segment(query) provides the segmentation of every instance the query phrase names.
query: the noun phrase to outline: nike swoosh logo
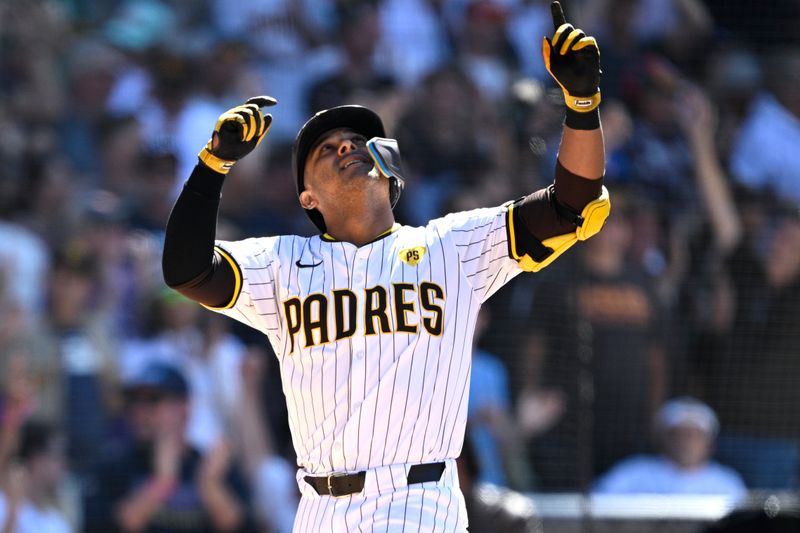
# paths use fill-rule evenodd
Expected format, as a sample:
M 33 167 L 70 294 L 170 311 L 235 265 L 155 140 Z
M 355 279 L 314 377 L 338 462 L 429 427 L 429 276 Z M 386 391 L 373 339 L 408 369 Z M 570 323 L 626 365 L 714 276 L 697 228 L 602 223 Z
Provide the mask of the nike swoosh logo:
M 307 264 L 302 264 L 299 259 L 296 262 L 296 266 L 300 268 L 312 268 L 318 266 L 322 264 L 322 261 L 321 261 L 317 263 Z

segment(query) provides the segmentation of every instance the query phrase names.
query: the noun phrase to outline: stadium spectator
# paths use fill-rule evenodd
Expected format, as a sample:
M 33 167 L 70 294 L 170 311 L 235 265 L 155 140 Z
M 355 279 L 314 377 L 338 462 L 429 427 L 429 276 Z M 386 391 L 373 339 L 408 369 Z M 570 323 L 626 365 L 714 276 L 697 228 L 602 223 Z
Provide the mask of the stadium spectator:
M 800 80 L 800 46 L 781 48 L 769 56 L 765 65 L 765 84 L 768 92 L 764 92 L 754 101 L 730 154 L 730 167 L 732 175 L 741 183 L 753 189 L 772 192 L 783 200 L 792 202 L 796 205 L 800 204 L 800 182 L 797 178 L 800 173 L 800 153 L 795 148 L 800 142 L 800 97 L 796 87 Z
M 695 279 L 690 282 L 692 288 L 704 287 L 705 296 L 696 298 L 694 327 L 705 332 L 706 338 L 695 355 L 703 384 L 702 390 L 719 412 L 724 430 L 718 441 L 718 458 L 738 471 L 750 488 L 797 488 L 800 469 L 800 436 L 796 429 L 800 422 L 793 411 L 782 408 L 800 400 L 790 382 L 800 376 L 800 368 L 794 355 L 800 347 L 800 326 L 797 320 L 800 294 L 800 257 L 793 251 L 800 243 L 800 220 L 796 207 L 787 205 L 769 194 L 748 188 L 731 189 L 713 150 L 713 108 L 700 92 L 687 93 L 683 122 L 691 139 L 696 162 L 698 183 L 711 231 L 710 243 L 702 257 L 702 267 L 691 269 L 696 273 L 705 271 L 706 282 Z
M 546 0 L 528 0 L 524 1 L 513 2 L 512 11 L 507 18 L 506 31 L 510 44 L 515 51 L 519 61 L 521 74 L 528 78 L 534 78 L 541 81 L 549 81 L 549 75 L 544 67 L 537 54 L 531 53 L 531 36 L 545 35 L 550 31 L 551 19 L 549 4 Z M 581 27 L 585 27 L 578 20 L 576 15 L 576 21 Z
M 717 44 L 709 58 L 707 67 L 702 78 L 698 80 L 707 91 L 707 95 L 718 108 L 718 124 L 717 131 L 713 133 L 715 143 L 720 153 L 726 155 L 725 162 L 729 159 L 733 144 L 743 121 L 747 116 L 752 103 L 762 89 L 763 81 L 762 68 L 754 51 L 749 45 L 729 38 Z
M 512 82 L 517 76 L 518 60 L 506 34 L 506 25 L 509 15 L 509 9 L 497 0 L 469 0 L 466 5 L 463 23 L 456 32 L 455 61 L 470 78 L 484 99 L 495 104 L 504 102 L 507 98 Z
M 13 308 L 20 314 L 20 318 L 28 320 L 40 318 L 44 307 L 44 297 L 46 286 L 46 276 L 50 260 L 47 245 L 41 237 L 17 223 L 0 219 L 0 242 L 5 243 L 0 253 L 0 295 L 5 307 Z
M 406 197 L 399 206 L 404 220 L 411 224 L 419 224 L 442 214 L 449 197 L 464 187 L 484 180 L 487 173 L 495 167 L 508 145 L 503 143 L 504 133 L 500 128 L 495 113 L 463 70 L 454 66 L 447 66 L 433 72 L 425 78 L 408 105 L 396 128 L 397 141 L 404 147 L 404 162 L 408 181 L 414 181 L 413 187 L 409 184 Z
M 691 153 L 685 136 L 678 122 L 680 101 L 679 96 L 681 87 L 685 81 L 682 74 L 662 56 L 651 54 L 643 57 L 635 72 L 635 79 L 630 82 L 625 97 L 634 108 L 633 133 L 624 149 L 629 161 L 629 174 L 615 177 L 615 181 L 623 181 L 634 187 L 657 208 L 658 219 L 672 219 L 667 222 L 673 224 L 679 218 L 697 207 L 697 195 L 693 185 Z
M 114 414 L 117 404 L 117 387 L 119 382 L 115 357 L 117 342 L 101 305 L 102 293 L 96 291 L 95 283 L 99 276 L 97 257 L 80 241 L 74 240 L 63 244 L 54 256 L 48 283 L 48 305 L 46 319 L 31 340 L 29 358 L 34 374 L 45 378 L 36 385 L 36 414 L 63 427 L 67 438 L 67 451 L 71 471 L 81 477 L 93 470 L 109 418 Z
M 725 277 L 723 264 L 726 256 L 737 246 L 743 234 L 743 225 L 735 206 L 729 180 L 723 169 L 715 142 L 715 133 L 718 129 L 715 108 L 708 97 L 698 87 L 686 84 L 678 96 L 680 103 L 678 121 L 689 143 L 692 154 L 695 185 L 699 193 L 702 210 L 697 213 L 698 219 L 690 230 L 681 235 L 673 228 L 673 256 L 684 256 L 681 267 L 675 270 L 670 288 L 675 305 L 687 318 L 687 339 L 686 350 L 677 351 L 673 359 L 673 390 L 682 391 L 704 398 L 708 395 L 708 381 L 714 378 L 708 367 L 721 350 L 721 339 L 731 319 L 732 305 L 723 288 Z
M 250 50 L 262 83 L 257 92 L 269 93 L 281 102 L 280 108 L 276 108 L 273 112 L 275 119 L 270 135 L 273 140 L 291 140 L 306 118 L 306 95 L 309 85 L 334 65 L 337 50 L 329 45 L 330 36 L 334 30 L 336 1 L 330 0 L 252 0 L 232 9 L 229 0 L 214 0 L 209 2 L 215 33 L 227 39 L 244 41 Z
M 478 315 L 474 340 L 467 420 L 468 426 L 466 437 L 470 442 L 477 468 L 473 475 L 476 481 L 512 488 L 522 491 L 529 490 L 533 487 L 531 476 L 525 455 L 522 438 L 514 419 L 507 371 L 504 364 L 493 354 L 477 346 L 490 323 L 489 309 L 485 309 Z
M 188 382 L 178 370 L 168 365 L 155 363 L 146 367 L 126 389 L 126 420 L 130 427 L 130 439 L 118 448 L 108 449 L 103 463 L 98 467 L 96 483 L 87 501 L 87 531 L 98 533 L 112 531 L 160 533 L 226 531 L 248 531 L 251 526 L 246 487 L 232 461 L 231 448 L 222 440 L 209 452 L 202 453 L 188 443 L 185 436 L 191 401 L 191 393 Z
M 65 496 L 66 470 L 65 443 L 63 435 L 53 426 L 45 422 L 31 420 L 22 425 L 18 439 L 17 462 L 4 464 L 2 490 L 0 494 L 0 530 L 4 532 L 29 533 L 69 533 L 77 530 L 77 510 Z
M 596 481 L 592 491 L 599 493 L 618 494 L 645 493 L 656 494 L 710 494 L 727 496 L 735 503 L 741 503 L 747 494 L 747 490 L 741 478 L 734 470 L 711 460 L 714 449 L 714 441 L 719 429 L 717 417 L 709 406 L 693 398 L 681 397 L 666 402 L 661 408 L 657 416 L 657 433 L 660 455 L 641 455 L 627 458 L 616 464 Z
M 151 236 L 158 245 L 163 241 L 163 221 L 167 219 L 171 208 L 170 203 L 177 178 L 178 160 L 175 148 L 165 139 L 163 143 L 157 143 L 147 146 L 142 146 L 138 159 L 137 171 L 132 184 L 134 189 L 129 193 L 128 217 L 128 223 L 133 230 L 138 230 Z
M 337 7 L 337 17 L 341 22 L 337 28 L 338 38 L 342 45 L 337 67 L 329 74 L 314 82 L 309 89 L 308 106 L 304 111 L 308 116 L 319 110 L 345 104 L 358 99 L 365 95 L 373 97 L 382 93 L 392 92 L 396 85 L 394 78 L 377 50 L 382 29 L 378 6 L 370 2 L 358 1 L 342 3 Z
M 395 77 L 402 86 L 408 88 L 417 86 L 428 74 L 446 64 L 450 58 L 451 45 L 443 14 L 444 3 L 440 0 L 383 0 L 380 4 L 381 23 L 384 29 L 380 36 L 382 53 L 386 55 L 386 62 Z M 408 47 L 407 43 L 415 43 L 415 46 Z
M 134 380 L 150 363 L 160 363 L 170 365 L 180 370 L 190 384 L 192 391 L 192 408 L 188 414 L 186 437 L 191 444 L 204 452 L 209 450 L 225 435 L 231 420 L 238 410 L 241 382 L 239 369 L 246 350 L 243 343 L 231 333 L 225 323 L 173 291 L 160 288 L 152 297 L 152 302 L 145 312 L 149 315 L 146 335 L 126 340 L 120 356 L 121 376 L 126 383 Z
M 66 64 L 67 76 L 65 95 L 69 100 L 69 104 L 60 115 L 57 122 L 58 143 L 72 168 L 85 183 L 97 186 L 108 179 L 105 172 L 114 171 L 111 167 L 117 164 L 124 165 L 124 160 L 115 161 L 111 166 L 102 157 L 105 130 L 108 120 L 106 102 L 110 95 L 115 82 L 124 65 L 124 57 L 110 45 L 99 40 L 86 37 L 69 48 Z
M 260 388 L 266 385 L 264 381 L 268 354 L 257 348 L 251 348 L 241 365 L 242 397 L 238 406 L 239 411 L 233 422 L 242 460 L 253 494 L 254 513 L 257 518 L 268 530 L 277 533 L 291 533 L 298 504 L 299 496 L 296 480 L 296 467 L 279 454 L 279 448 L 263 409 Z
M 618 187 L 615 193 L 614 216 L 609 218 L 600 237 L 588 242 L 562 265 L 538 275 L 548 277 L 550 283 L 540 282 L 533 295 L 533 308 L 525 325 L 524 356 L 528 373 L 521 379 L 539 390 L 552 391 L 543 405 L 551 411 L 547 418 L 563 413 L 553 427 L 530 441 L 533 468 L 545 489 L 566 490 L 581 486 L 623 457 L 647 451 L 654 413 L 667 394 L 668 369 L 664 331 L 670 317 L 661 311 L 650 279 L 642 269 L 629 258 L 633 230 L 631 213 L 639 199 L 628 196 Z M 559 407 L 559 396 L 567 405 Z M 553 425 L 553 420 L 545 420 L 545 426 Z
M 718 458 L 738 470 L 750 488 L 794 490 L 800 485 L 800 419 L 796 410 L 787 407 L 800 403 L 800 390 L 795 385 L 800 374 L 800 293 L 800 218 L 795 208 L 782 212 L 774 207 L 775 227 L 767 243 L 766 257 L 760 258 L 747 245 L 741 244 L 729 255 L 728 280 L 719 290 L 732 292 L 733 312 L 725 336 L 725 347 L 711 370 L 712 394 L 725 429 L 718 442 Z

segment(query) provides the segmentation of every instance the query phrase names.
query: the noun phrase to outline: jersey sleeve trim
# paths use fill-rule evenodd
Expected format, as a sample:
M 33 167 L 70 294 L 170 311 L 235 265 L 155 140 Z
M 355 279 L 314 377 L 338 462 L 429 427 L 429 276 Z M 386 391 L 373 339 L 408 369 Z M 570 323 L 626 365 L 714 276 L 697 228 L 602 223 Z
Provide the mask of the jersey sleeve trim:
M 508 256 L 518 261 L 522 258 L 516 252 L 516 239 L 514 225 L 514 214 L 515 202 L 509 202 L 506 214 L 506 225 L 508 248 Z
M 213 310 L 220 310 L 231 309 L 235 304 L 240 294 L 242 287 L 242 280 L 243 278 L 241 268 L 229 253 L 217 245 L 213 248 L 217 253 L 229 263 L 234 274 L 234 288 L 232 298 L 226 305 L 219 307 L 215 307 L 203 304 L 207 308 Z

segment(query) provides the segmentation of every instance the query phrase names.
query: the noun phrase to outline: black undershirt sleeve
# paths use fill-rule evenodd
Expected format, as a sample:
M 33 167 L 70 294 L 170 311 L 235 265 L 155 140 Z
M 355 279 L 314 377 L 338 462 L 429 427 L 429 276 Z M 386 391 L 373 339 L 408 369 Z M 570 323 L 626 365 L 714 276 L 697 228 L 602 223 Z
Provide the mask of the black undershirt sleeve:
M 162 261 L 163 276 L 167 285 L 189 298 L 212 307 L 224 307 L 233 299 L 236 284 L 233 267 L 214 250 L 217 216 L 224 176 L 198 162 L 174 205 L 167 223 Z
M 522 198 L 515 203 L 513 212 L 516 241 L 532 253 L 535 243 L 525 247 L 525 243 L 530 243 L 530 237 L 539 242 L 551 237 L 576 231 L 574 220 L 588 203 L 601 195 L 602 179 L 588 179 L 572 173 L 564 168 L 558 160 L 556 164 L 554 184 Z M 517 250 L 522 255 L 525 250 Z M 527 235 L 519 234 L 526 231 Z

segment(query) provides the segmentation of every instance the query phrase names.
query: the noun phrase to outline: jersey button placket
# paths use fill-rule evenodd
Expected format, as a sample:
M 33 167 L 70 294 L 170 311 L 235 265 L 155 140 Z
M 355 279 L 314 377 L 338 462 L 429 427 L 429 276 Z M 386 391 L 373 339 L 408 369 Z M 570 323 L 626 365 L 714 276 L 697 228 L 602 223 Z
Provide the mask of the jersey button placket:
M 362 289 L 365 279 L 366 273 L 366 262 L 369 256 L 369 249 L 360 249 L 356 255 L 357 262 L 354 264 L 355 274 L 353 281 L 355 288 Z

